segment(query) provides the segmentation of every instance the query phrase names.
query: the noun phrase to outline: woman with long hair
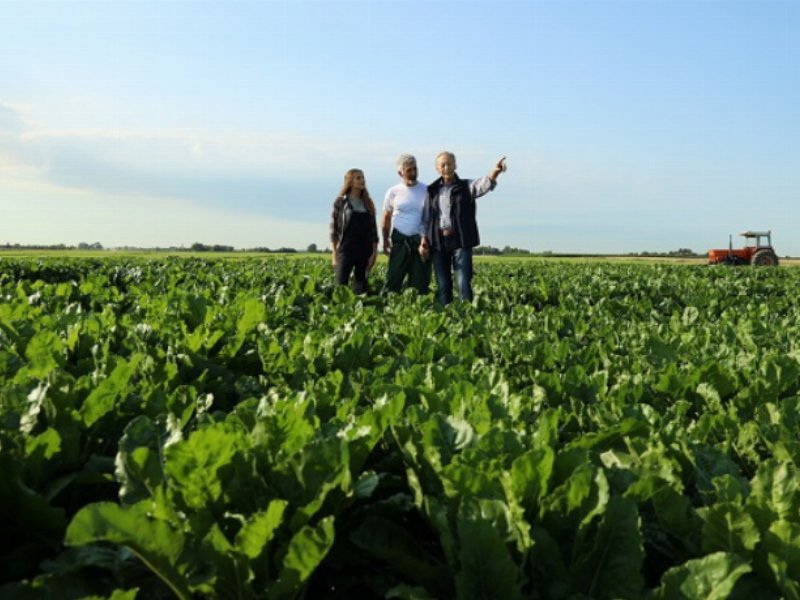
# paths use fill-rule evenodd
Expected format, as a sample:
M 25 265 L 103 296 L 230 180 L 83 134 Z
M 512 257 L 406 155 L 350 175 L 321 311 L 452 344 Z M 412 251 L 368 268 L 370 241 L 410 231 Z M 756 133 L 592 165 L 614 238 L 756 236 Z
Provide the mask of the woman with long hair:
M 350 169 L 345 173 L 343 186 L 334 202 L 330 229 L 333 252 L 332 264 L 335 274 L 337 284 L 348 284 L 352 273 L 353 280 L 352 287 L 356 293 L 361 294 L 367 292 L 367 276 L 376 262 L 378 238 L 374 204 L 367 189 L 364 174 L 360 169 Z

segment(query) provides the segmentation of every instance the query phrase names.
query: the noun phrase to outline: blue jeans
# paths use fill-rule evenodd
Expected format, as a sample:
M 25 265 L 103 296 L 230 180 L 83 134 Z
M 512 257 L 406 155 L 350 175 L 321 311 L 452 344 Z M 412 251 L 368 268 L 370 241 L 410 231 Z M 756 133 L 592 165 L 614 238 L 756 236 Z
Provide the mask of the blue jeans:
M 460 248 L 451 251 L 433 250 L 432 259 L 437 285 L 437 297 L 440 304 L 447 305 L 453 301 L 453 282 L 452 275 L 454 272 L 459 295 L 462 300 L 471 301 L 473 297 L 471 283 L 473 273 L 472 248 Z

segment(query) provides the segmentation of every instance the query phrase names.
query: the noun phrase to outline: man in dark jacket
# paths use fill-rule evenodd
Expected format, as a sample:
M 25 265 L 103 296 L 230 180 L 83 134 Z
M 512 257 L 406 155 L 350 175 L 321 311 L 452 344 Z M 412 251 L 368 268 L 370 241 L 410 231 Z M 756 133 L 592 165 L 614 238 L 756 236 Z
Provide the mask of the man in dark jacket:
M 490 174 L 475 180 L 460 179 L 456 172 L 456 160 L 453 153 L 447 151 L 438 153 L 435 163 L 440 178 L 428 186 L 428 198 L 424 211 L 423 222 L 426 232 L 421 244 L 421 253 L 431 253 L 438 291 L 437 296 L 440 303 L 446 305 L 453 301 L 453 274 L 454 272 L 460 298 L 471 302 L 473 297 L 471 283 L 473 272 L 472 249 L 480 243 L 476 217 L 476 199 L 494 189 L 499 175 L 506 170 L 505 157 L 499 160 Z

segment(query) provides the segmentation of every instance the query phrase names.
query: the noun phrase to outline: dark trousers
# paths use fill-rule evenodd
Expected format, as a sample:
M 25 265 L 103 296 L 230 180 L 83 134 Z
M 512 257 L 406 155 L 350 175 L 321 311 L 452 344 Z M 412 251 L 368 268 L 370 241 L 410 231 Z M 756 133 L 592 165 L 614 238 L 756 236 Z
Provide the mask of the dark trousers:
M 337 250 L 337 256 L 335 274 L 337 284 L 344 285 L 348 284 L 352 272 L 352 289 L 357 294 L 362 294 L 367 292 L 367 267 L 372 250 L 372 246 L 366 246 L 362 248 L 354 247 L 340 246 Z
M 397 231 L 392 231 L 391 240 L 392 245 L 387 269 L 386 290 L 399 293 L 407 276 L 409 286 L 417 289 L 421 295 L 429 292 L 431 273 L 431 261 L 422 261 L 418 251 L 420 240 L 420 235 L 406 236 Z

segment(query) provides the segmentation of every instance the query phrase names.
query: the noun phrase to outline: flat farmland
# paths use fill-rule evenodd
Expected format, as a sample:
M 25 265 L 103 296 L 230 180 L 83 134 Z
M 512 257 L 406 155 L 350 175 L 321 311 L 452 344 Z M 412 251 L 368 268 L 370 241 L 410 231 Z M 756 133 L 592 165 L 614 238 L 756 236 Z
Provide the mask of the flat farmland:
M 800 598 L 800 270 L 735 268 L 637 260 L 477 260 L 474 302 L 441 308 L 418 294 L 356 296 L 334 284 L 329 261 L 315 256 L 221 257 L 105 254 L 80 257 L 5 255 L 0 258 L 0 523 L 0 598 L 399 598 L 409 599 L 727 598 Z M 372 277 L 380 282 L 386 265 L 381 261 Z

